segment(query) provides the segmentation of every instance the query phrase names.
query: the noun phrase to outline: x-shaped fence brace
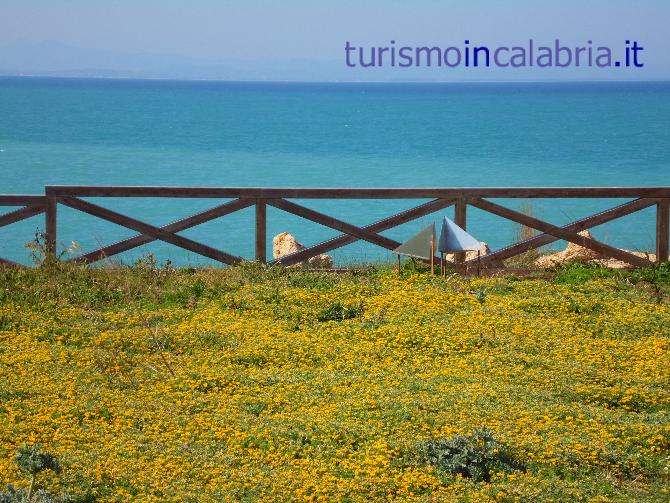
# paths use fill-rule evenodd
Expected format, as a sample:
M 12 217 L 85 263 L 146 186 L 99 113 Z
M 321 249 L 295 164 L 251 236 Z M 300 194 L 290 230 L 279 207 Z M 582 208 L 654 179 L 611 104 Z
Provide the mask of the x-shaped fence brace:
M 480 198 L 475 198 L 468 201 L 472 206 L 543 232 L 542 234 L 492 253 L 481 258 L 481 264 L 488 265 L 512 257 L 561 239 L 580 245 L 606 257 L 614 258 L 635 266 L 642 267 L 653 265 L 650 261 L 646 259 L 587 237 L 579 235 L 578 232 L 613 220 L 659 203 L 659 199 L 642 198 L 631 201 L 599 213 L 560 227 Z
M 287 212 L 334 229 L 344 233 L 344 234 L 294 253 L 278 258 L 273 262 L 285 265 L 292 265 L 359 240 L 363 240 L 390 250 L 397 248 L 402 243 L 378 234 L 383 231 L 451 206 L 455 203 L 455 199 L 437 199 L 379 221 L 364 227 L 359 227 L 289 201 L 285 199 L 269 199 L 267 204 Z
M 16 223 L 40 214 L 45 211 L 45 196 L 19 195 L 0 195 L 0 206 L 22 206 L 21 208 L 4 214 L 0 215 L 0 228 Z M 4 265 L 19 266 L 17 263 L 0 257 L 0 264 Z
M 93 262 L 156 240 L 166 242 L 220 262 L 231 265 L 240 262 L 241 258 L 223 251 L 176 234 L 176 232 L 189 228 L 249 206 L 253 205 L 255 201 L 238 199 L 165 226 L 160 228 L 75 197 L 61 197 L 59 202 L 69 207 L 102 219 L 139 232 L 139 235 L 89 253 L 73 260 L 79 262 Z
M 581 231 L 607 222 L 657 204 L 660 199 L 648 198 L 640 198 L 561 227 L 548 223 L 481 198 L 466 199 L 464 203 L 543 232 L 542 234 L 482 257 L 480 264 L 489 266 L 504 260 L 561 239 L 580 245 L 606 257 L 611 257 L 635 266 L 642 267 L 652 265 L 649 260 L 578 234 Z M 379 232 L 452 205 L 457 201 L 453 199 L 438 199 L 404 213 L 407 218 L 399 219 L 400 214 L 363 228 L 357 227 L 342 221 L 317 212 L 283 199 L 267 200 L 267 204 L 346 233 L 347 234 L 275 260 L 278 264 L 291 265 L 357 240 L 362 239 L 390 250 L 395 249 L 401 243 L 379 235 Z M 466 268 L 476 263 L 477 259 L 472 259 L 464 264 Z
M 357 226 L 282 198 L 260 199 L 248 199 L 240 198 L 162 227 L 157 227 L 75 197 L 58 198 L 62 204 L 139 232 L 139 235 L 72 259 L 77 262 L 93 262 L 156 240 L 160 240 L 227 264 L 238 263 L 242 258 L 212 247 L 178 235 L 178 232 L 253 205 L 268 205 L 344 233 L 329 240 L 274 260 L 273 264 L 292 265 L 359 240 L 363 240 L 389 250 L 396 249 L 401 243 L 379 234 L 383 231 L 448 207 L 455 203 L 456 199 L 437 199 L 363 227 Z M 657 204 L 660 200 L 653 198 L 640 198 L 561 227 L 549 223 L 481 198 L 466 199 L 467 204 L 542 232 L 542 234 L 480 258 L 482 265 L 487 266 L 561 239 L 580 245 L 606 257 L 611 257 L 640 268 L 652 264 L 649 260 L 578 234 L 578 232 Z M 464 265 L 472 265 L 474 259 Z
M 57 198 L 61 204 L 136 231 L 141 234 L 71 259 L 78 263 L 91 263 L 157 240 L 163 241 L 227 264 L 234 264 L 240 262 L 242 258 L 178 235 L 176 233 L 253 205 L 269 205 L 345 233 L 344 234 L 292 254 L 281 257 L 272 262 L 284 265 L 293 265 L 325 252 L 341 247 L 359 240 L 364 240 L 391 250 L 400 245 L 397 241 L 381 236 L 379 232 L 416 219 L 454 204 L 454 199 L 437 199 L 379 221 L 364 227 L 359 227 L 302 206 L 284 199 L 250 199 L 240 198 L 224 204 L 161 227 L 157 227 L 81 199 L 70 196 Z
M 55 255 L 56 207 L 58 203 L 138 232 L 135 236 L 70 259 L 77 263 L 92 263 L 158 240 L 162 241 L 226 264 L 241 262 L 241 257 L 179 235 L 182 231 L 252 206 L 256 207 L 256 259 L 266 263 L 266 207 L 270 206 L 341 232 L 333 238 L 273 260 L 272 264 L 293 265 L 360 240 L 391 250 L 402 243 L 382 235 L 384 231 L 455 205 L 455 222 L 465 228 L 468 205 L 536 230 L 541 234 L 480 257 L 479 264 L 483 267 L 496 267 L 505 260 L 559 240 L 565 240 L 587 248 L 602 256 L 614 258 L 634 266 L 643 267 L 652 264 L 647 259 L 579 234 L 585 230 L 652 206 L 657 205 L 657 260 L 668 259 L 668 211 L 670 198 L 666 197 L 666 189 L 642 188 L 638 189 L 572 188 L 565 189 L 566 196 L 587 197 L 586 189 L 599 197 L 608 197 L 604 191 L 612 190 L 612 197 L 628 194 L 633 190 L 644 196 L 562 226 L 558 226 L 493 202 L 483 197 L 503 197 L 509 194 L 515 197 L 562 197 L 558 189 L 463 189 L 435 190 L 450 197 L 438 197 L 412 208 L 362 227 L 344 221 L 293 202 L 288 198 L 304 196 L 345 199 L 349 197 L 396 198 L 393 196 L 428 196 L 432 189 L 370 189 L 370 193 L 356 193 L 367 189 L 327 189 L 322 193 L 317 189 L 262 189 L 130 188 L 63 188 L 56 196 L 49 187 L 46 196 L 0 196 L 0 205 L 24 207 L 0 216 L 0 228 L 46 211 L 47 240 L 51 252 Z M 240 197 L 161 227 L 155 226 L 77 197 L 78 189 L 86 196 L 205 197 L 236 194 Z M 454 262 L 447 263 L 461 270 L 466 270 L 478 260 L 464 261 L 462 254 L 457 254 Z M 0 264 L 17 264 L 1 258 Z M 662 197 L 656 197 L 656 191 L 661 191 Z
M 177 221 L 159 228 L 94 204 L 74 197 L 66 197 L 59 200 L 62 204 L 86 213 L 139 232 L 141 234 L 85 254 L 70 260 L 79 263 L 92 263 L 149 243 L 158 240 L 166 242 L 226 264 L 234 264 L 240 262 L 241 258 L 176 234 L 176 233 L 254 205 L 255 201 L 251 199 L 237 199 Z

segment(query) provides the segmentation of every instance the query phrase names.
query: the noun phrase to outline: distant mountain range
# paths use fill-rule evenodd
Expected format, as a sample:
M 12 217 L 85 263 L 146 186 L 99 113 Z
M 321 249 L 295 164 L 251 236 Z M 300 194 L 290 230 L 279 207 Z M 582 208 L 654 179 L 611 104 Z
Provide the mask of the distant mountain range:
M 344 64 L 344 52 L 342 61 L 323 61 L 296 59 L 281 61 L 256 61 L 234 60 L 211 61 L 172 55 L 135 53 L 108 50 L 75 47 L 56 41 L 46 41 L 37 43 L 19 43 L 0 48 L 0 75 L 17 75 L 34 76 L 166 79 L 202 80 L 341 81 L 404 81 L 415 82 L 533 80 L 558 80 L 565 79 L 566 72 L 562 69 L 543 71 L 518 69 L 506 72 L 492 69 L 438 68 L 397 68 L 351 69 Z M 621 80 L 621 72 L 585 69 L 579 80 L 608 79 Z M 637 78 L 662 80 L 670 75 L 667 67 L 627 75 L 625 79 Z
M 339 64 L 333 62 L 295 60 L 280 62 L 248 61 L 238 60 L 210 61 L 171 55 L 130 53 L 115 51 L 72 47 L 63 43 L 50 41 L 48 42 L 16 44 L 0 48 L 0 75 L 21 75 L 75 77 L 144 78 L 175 79 L 248 80 L 323 80 L 324 76 L 332 79 Z

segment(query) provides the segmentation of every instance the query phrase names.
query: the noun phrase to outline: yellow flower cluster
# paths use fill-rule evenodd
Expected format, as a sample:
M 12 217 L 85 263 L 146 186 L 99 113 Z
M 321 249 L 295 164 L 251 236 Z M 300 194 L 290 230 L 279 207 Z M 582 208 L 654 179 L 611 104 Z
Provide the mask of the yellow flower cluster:
M 612 280 L 595 280 L 577 288 L 535 280 L 437 278 L 426 275 L 402 276 L 384 273 L 366 279 L 344 276 L 330 285 L 249 283 L 198 304 L 93 309 L 85 306 L 38 307 L 6 304 L 0 306 L 0 483 L 26 484 L 11 458 L 20 445 L 38 443 L 57 455 L 65 469 L 60 476 L 45 475 L 43 483 L 51 492 L 92 493 L 100 501 L 388 501 L 483 501 L 667 499 L 670 440 L 670 307 L 636 290 L 620 292 Z M 421 445 L 427 440 L 467 433 L 478 427 L 489 426 L 527 470 L 496 474 L 489 483 L 477 483 L 442 471 L 421 459 Z M 321 315 L 334 305 L 356 308 L 353 315 L 326 319 Z

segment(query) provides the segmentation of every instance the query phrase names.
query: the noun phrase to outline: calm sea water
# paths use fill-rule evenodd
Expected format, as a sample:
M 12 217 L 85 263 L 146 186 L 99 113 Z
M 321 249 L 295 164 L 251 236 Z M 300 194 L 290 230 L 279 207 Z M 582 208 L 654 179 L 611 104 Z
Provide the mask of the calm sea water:
M 670 185 L 670 83 L 492 84 L 356 84 L 233 83 L 0 78 L 0 193 L 41 193 L 48 184 L 349 187 Z M 253 256 L 253 209 L 249 209 L 188 231 L 184 235 L 247 257 Z M 95 202 L 155 224 L 163 224 L 219 203 L 211 200 L 100 199 Z M 59 214 L 59 242 L 77 241 L 85 251 L 134 233 L 63 207 Z M 632 249 L 654 249 L 654 211 L 650 209 L 594 230 L 595 236 L 609 243 Z M 312 201 L 303 203 L 362 226 L 419 201 Z M 533 214 L 560 224 L 614 205 L 621 201 L 533 201 Z M 269 237 L 286 229 L 307 245 L 332 236 L 335 232 L 269 208 Z M 0 230 L 0 256 L 25 262 L 29 259 L 23 246 L 43 224 L 42 216 Z M 469 210 L 469 231 L 496 248 L 513 241 L 515 226 L 475 210 Z M 119 257 L 129 262 L 146 251 L 182 264 L 201 264 L 207 261 L 171 246 L 156 243 Z M 387 252 L 359 243 L 334 252 L 337 261 L 386 260 Z M 434 215 L 385 233 L 401 240 L 441 215 Z M 507 201 L 514 208 L 527 201 Z

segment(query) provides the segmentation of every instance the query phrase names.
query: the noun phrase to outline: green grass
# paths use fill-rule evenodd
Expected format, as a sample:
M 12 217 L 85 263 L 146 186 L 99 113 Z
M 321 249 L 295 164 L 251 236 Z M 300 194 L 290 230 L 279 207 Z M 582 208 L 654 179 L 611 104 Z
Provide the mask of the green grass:
M 231 268 L 174 268 L 146 260 L 129 267 L 90 268 L 57 262 L 32 269 L 0 268 L 0 457 L 0 480 L 26 486 L 26 480 L 10 461 L 18 448 L 34 441 L 54 450 L 63 466 L 63 475 L 47 474 L 38 482 L 56 496 L 66 490 L 81 500 L 282 501 L 323 497 L 332 501 L 395 500 L 439 501 L 499 499 L 513 501 L 667 501 L 670 463 L 670 405 L 668 387 L 670 272 L 668 264 L 636 271 L 612 270 L 585 264 L 567 264 L 525 277 L 505 276 L 490 278 L 427 276 L 425 264 L 407 262 L 400 275 L 381 267 L 338 275 L 247 263 Z

